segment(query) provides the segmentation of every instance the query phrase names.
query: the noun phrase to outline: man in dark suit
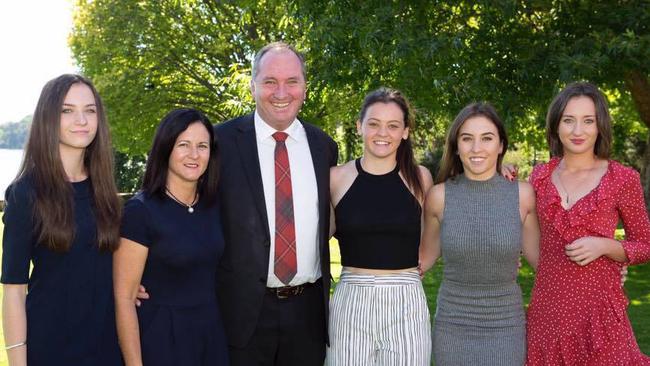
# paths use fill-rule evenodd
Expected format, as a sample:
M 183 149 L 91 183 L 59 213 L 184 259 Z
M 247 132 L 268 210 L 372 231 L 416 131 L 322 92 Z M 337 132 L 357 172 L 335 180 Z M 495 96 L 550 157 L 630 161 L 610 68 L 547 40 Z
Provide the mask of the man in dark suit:
M 328 233 L 330 208 L 329 197 L 329 168 L 337 163 L 337 148 L 335 142 L 318 128 L 299 120 L 297 116 L 306 96 L 306 79 L 304 59 L 293 47 L 283 43 L 271 43 L 258 52 L 253 63 L 251 89 L 256 105 L 254 113 L 216 125 L 221 165 L 219 197 L 226 247 L 217 273 L 219 301 L 227 334 L 232 365 L 323 365 L 327 335 L 327 322 L 330 280 Z

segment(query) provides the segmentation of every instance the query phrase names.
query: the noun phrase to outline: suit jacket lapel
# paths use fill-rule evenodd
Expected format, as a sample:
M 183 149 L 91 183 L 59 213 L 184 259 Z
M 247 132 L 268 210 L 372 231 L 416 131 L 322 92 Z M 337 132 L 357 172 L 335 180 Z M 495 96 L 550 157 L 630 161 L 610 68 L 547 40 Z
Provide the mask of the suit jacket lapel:
M 246 174 L 252 196 L 262 220 L 263 226 L 268 237 L 270 238 L 268 226 L 268 218 L 265 203 L 263 184 L 260 169 L 259 157 L 258 153 L 254 123 L 254 118 L 252 114 L 239 127 L 239 132 L 237 144 L 239 150 L 243 168 Z

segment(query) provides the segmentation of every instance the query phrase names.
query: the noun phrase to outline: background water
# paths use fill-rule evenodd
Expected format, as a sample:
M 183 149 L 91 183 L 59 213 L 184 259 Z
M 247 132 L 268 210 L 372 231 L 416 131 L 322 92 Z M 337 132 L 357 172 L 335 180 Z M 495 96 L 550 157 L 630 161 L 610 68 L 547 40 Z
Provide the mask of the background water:
M 4 193 L 7 187 L 15 177 L 22 161 L 23 150 L 15 149 L 0 149 L 0 200 L 4 200 Z

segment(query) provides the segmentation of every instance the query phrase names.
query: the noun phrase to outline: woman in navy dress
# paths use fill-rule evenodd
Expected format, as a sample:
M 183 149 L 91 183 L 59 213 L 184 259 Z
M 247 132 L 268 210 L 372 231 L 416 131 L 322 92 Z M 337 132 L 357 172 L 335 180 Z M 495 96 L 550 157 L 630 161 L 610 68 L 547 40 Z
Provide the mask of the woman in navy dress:
M 7 190 L 4 223 L 2 271 L 4 336 L 10 365 L 102 365 L 109 366 L 122 364 L 116 336 L 111 268 L 113 251 L 118 244 L 120 204 L 113 178 L 112 154 L 108 128 L 101 100 L 91 82 L 80 76 L 64 74 L 48 82 L 43 89 L 36 108 L 22 166 L 16 179 Z M 30 275 L 30 262 L 34 267 Z
M 194 365 L 228 365 L 225 335 L 216 299 L 216 268 L 224 247 L 216 196 L 218 173 L 218 153 L 212 126 L 202 113 L 191 109 L 179 109 L 170 112 L 162 121 L 157 130 L 147 163 L 142 191 L 126 203 L 122 221 L 120 245 L 114 256 L 114 276 L 118 334 L 126 365 Z M 135 302 L 140 282 L 146 287 L 150 298 L 136 309 Z

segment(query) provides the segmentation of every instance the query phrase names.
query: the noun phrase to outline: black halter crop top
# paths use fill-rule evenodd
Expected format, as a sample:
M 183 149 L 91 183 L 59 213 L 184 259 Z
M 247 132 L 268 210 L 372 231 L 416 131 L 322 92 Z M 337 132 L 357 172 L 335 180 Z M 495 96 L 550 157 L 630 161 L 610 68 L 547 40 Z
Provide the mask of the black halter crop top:
M 376 269 L 402 269 L 418 266 L 418 253 L 421 225 L 421 208 L 419 203 L 407 187 L 400 176 L 398 167 L 384 175 L 373 175 L 363 171 L 359 158 L 355 162 L 358 175 L 349 189 L 344 195 L 335 208 L 336 231 L 335 236 L 339 241 L 342 265 L 361 268 Z

